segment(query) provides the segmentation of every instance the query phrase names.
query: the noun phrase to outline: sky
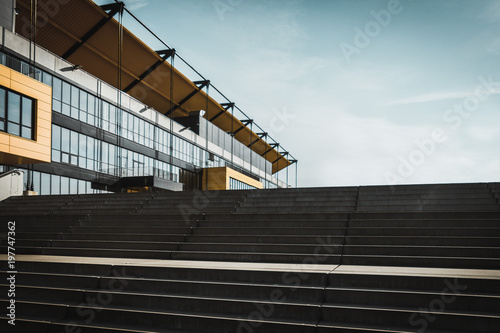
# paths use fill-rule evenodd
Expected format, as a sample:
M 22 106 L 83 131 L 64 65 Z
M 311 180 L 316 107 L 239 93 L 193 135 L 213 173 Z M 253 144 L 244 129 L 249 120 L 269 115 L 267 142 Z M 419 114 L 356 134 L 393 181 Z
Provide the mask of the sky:
M 299 187 L 358 185 L 477 182 L 500 182 L 500 0 L 227 0 L 124 0 L 127 7 L 162 39 L 267 132 L 298 160 L 298 183 Z M 161 49 L 162 45 L 126 16 L 124 25 L 154 49 Z M 179 69 L 194 81 L 200 78 L 180 65 Z M 289 181 L 295 184 L 295 165 L 289 169 Z M 213 95 L 216 100 L 224 102 L 223 98 Z M 287 174 L 280 171 L 281 179 Z

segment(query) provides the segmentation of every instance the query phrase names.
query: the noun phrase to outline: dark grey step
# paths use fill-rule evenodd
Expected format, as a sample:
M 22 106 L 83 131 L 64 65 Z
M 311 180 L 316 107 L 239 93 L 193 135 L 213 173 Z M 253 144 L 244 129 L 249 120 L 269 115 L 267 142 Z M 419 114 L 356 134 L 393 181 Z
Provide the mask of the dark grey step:
M 448 237 L 438 236 L 434 237 L 430 236 L 350 236 L 345 239 L 345 244 L 352 245 L 403 245 L 426 246 L 459 246 L 496 247 L 500 246 L 500 237 L 470 237 L 466 236 L 458 237 Z
M 453 236 L 476 237 L 500 237 L 500 228 L 496 227 L 480 228 L 459 228 L 461 227 L 449 228 L 438 227 L 430 228 L 422 228 L 402 227 L 386 228 L 382 227 L 378 228 L 354 228 L 349 228 L 348 236 L 353 236 L 442 236 Z
M 314 333 L 314 325 L 308 325 L 298 322 L 290 322 L 268 321 L 261 322 L 249 319 L 188 314 L 172 312 L 160 312 L 133 310 L 125 311 L 121 309 L 101 308 L 94 308 L 83 305 L 78 307 L 54 304 L 19 301 L 19 316 L 23 318 L 48 318 L 45 320 L 60 321 L 64 317 L 66 322 L 71 321 L 74 325 L 78 326 L 83 324 L 85 319 L 79 314 L 84 313 L 94 313 L 92 325 L 119 326 L 124 326 L 132 328 L 139 328 L 136 331 L 147 328 L 157 331 L 157 329 L 170 330 L 185 330 L 189 331 L 196 330 L 206 331 L 207 327 L 212 332 L 237 332 L 245 323 L 252 327 L 259 327 L 259 331 L 264 332 L 299 332 Z M 2 300 L 2 306 L 7 303 Z
M 346 265 L 359 265 L 378 266 L 419 267 L 446 268 L 480 269 L 492 269 L 496 270 L 500 269 L 500 259 L 494 258 L 460 257 L 444 257 L 422 256 L 407 256 L 385 255 L 344 255 L 342 258 L 342 263 Z
M 489 258 L 500 258 L 500 247 L 468 247 L 462 246 L 458 247 L 432 246 L 407 246 L 385 245 L 347 245 L 344 249 L 344 254 L 349 255 L 380 255 L 415 256 L 446 257 L 466 257 Z

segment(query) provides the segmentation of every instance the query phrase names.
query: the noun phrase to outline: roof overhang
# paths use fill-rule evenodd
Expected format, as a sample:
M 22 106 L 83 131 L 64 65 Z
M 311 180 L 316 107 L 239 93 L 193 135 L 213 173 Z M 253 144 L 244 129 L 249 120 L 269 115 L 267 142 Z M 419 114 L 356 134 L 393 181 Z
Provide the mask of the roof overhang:
M 187 116 L 192 111 L 206 110 L 205 118 L 226 132 L 235 133 L 234 137 L 273 164 L 272 172 L 274 173 L 290 165 L 289 160 L 265 141 L 265 137 L 261 137 L 251 130 L 250 126 L 244 124 L 232 114 L 230 108 L 222 106 L 203 90 L 204 82 L 193 82 L 171 65 L 167 59 L 173 55 L 166 50 L 155 52 L 127 29 L 123 28 L 121 65 L 120 67 L 119 46 L 120 24 L 112 17 L 121 10 L 116 3 L 101 7 L 89 0 L 73 0 L 59 4 L 58 11 L 49 6 L 38 5 L 38 25 L 36 33 L 36 43 L 44 48 L 76 65 L 81 65 L 84 70 L 117 88 L 125 91 L 133 97 L 160 112 L 171 117 Z M 30 0 L 17 0 L 17 6 L 20 10 L 16 25 L 16 32 L 30 39 Z

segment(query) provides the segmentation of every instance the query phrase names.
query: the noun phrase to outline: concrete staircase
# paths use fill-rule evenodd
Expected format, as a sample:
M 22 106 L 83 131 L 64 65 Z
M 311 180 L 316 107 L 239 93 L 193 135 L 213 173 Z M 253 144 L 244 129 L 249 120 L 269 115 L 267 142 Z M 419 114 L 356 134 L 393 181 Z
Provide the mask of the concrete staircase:
M 16 328 L 21 332 L 431 332 L 499 332 L 500 321 L 500 184 L 454 184 L 442 185 L 389 186 L 240 191 L 160 193 L 64 196 L 14 197 L 0 203 L 0 221 L 16 220 Z M 7 265 L 3 257 L 0 302 L 7 307 Z M 9 333 L 12 329 L 3 318 L 0 331 Z M 0 244 L 4 254 L 7 246 L 4 236 Z

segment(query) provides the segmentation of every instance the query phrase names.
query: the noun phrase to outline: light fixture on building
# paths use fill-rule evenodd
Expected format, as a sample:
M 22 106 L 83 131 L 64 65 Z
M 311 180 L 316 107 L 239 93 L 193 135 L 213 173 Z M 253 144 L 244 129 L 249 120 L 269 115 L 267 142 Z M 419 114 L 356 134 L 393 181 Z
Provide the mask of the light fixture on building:
M 81 65 L 73 65 L 72 67 L 72 71 L 79 70 L 80 70 L 84 67 Z

